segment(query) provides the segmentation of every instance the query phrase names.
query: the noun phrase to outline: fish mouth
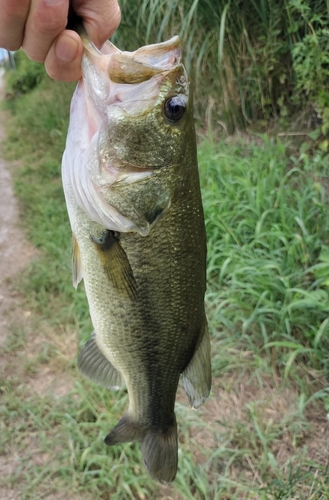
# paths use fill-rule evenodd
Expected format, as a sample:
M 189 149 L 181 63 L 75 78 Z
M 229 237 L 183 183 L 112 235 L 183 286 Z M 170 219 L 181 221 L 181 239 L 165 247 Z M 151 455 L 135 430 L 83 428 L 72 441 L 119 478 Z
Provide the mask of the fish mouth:
M 82 34 L 81 36 L 85 50 L 85 54 L 101 71 L 105 71 L 110 79 L 113 83 L 130 84 L 141 83 L 157 75 L 162 74 L 167 71 L 171 71 L 180 64 L 181 56 L 181 41 L 179 36 L 175 36 L 167 41 L 142 47 L 133 52 L 121 51 L 115 45 L 108 41 L 104 44 L 100 50 L 96 47 L 86 35 Z
M 132 116 L 136 116 L 148 109 L 152 108 L 158 99 L 161 86 L 167 77 L 176 79 L 176 74 L 180 77 L 185 71 L 181 62 L 181 40 L 177 35 L 167 41 L 142 47 L 133 52 L 122 51 L 110 42 L 106 42 L 100 50 L 91 42 L 87 35 L 82 33 L 81 35 L 84 47 L 84 54 L 82 62 L 83 78 L 89 90 L 89 95 L 92 99 L 96 107 L 100 110 L 100 106 L 116 106 Z

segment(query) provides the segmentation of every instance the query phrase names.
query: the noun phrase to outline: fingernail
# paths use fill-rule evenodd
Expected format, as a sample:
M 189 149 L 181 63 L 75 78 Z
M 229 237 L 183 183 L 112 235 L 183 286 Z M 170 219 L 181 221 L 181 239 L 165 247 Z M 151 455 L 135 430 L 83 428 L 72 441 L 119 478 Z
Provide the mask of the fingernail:
M 61 35 L 56 44 L 55 52 L 57 57 L 64 62 L 69 63 L 73 61 L 76 57 L 79 49 L 79 43 L 74 39 L 65 35 Z

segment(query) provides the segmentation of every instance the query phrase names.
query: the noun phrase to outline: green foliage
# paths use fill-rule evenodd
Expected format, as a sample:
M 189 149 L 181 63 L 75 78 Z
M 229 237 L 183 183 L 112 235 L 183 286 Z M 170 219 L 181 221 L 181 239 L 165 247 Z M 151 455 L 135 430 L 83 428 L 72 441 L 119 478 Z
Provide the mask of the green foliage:
M 275 363 L 287 375 L 296 358 L 329 371 L 328 315 L 329 293 L 328 281 L 329 273 L 329 220 L 326 163 L 320 156 L 311 161 L 304 155 L 289 158 L 287 147 L 264 138 L 261 145 L 238 143 L 228 148 L 223 143 L 216 146 L 207 144 L 200 147 L 199 154 L 208 241 L 208 274 L 209 286 L 207 300 L 214 337 L 221 341 L 227 337 L 227 333 L 241 339 L 247 350 L 271 354 L 271 349 L 276 348 Z M 219 347 L 213 364 L 218 371 L 223 370 Z
M 316 105 L 321 111 L 321 117 L 326 121 L 324 109 L 327 109 L 328 93 L 327 65 L 329 16 L 326 0 L 315 1 L 307 0 L 255 0 L 248 2 L 220 0 L 213 2 L 206 0 L 186 0 L 182 1 L 144 0 L 138 3 L 127 0 L 121 0 L 122 23 L 113 40 L 120 48 L 135 49 L 142 44 L 162 41 L 176 34 L 181 35 L 185 61 L 190 72 L 195 73 L 197 107 L 200 113 L 206 109 L 209 120 L 230 132 L 261 119 L 267 122 L 273 117 L 280 115 L 285 118 L 305 106 L 305 94 L 297 93 L 298 88 L 307 91 L 308 82 L 315 85 L 308 98 L 317 96 Z
M 16 66 L 16 70 L 11 70 L 8 75 L 7 80 L 8 91 L 19 95 L 28 93 L 38 85 L 43 79 L 46 73 L 43 64 L 34 62 L 29 59 L 21 49 L 14 54 Z
M 296 88 L 305 92 L 307 96 L 314 101 L 317 112 L 322 119 L 322 125 L 321 130 L 324 135 L 328 135 L 329 129 L 329 34 L 328 12 L 316 13 L 308 6 L 296 0 L 293 4 L 294 11 L 309 25 L 309 32 L 298 42 L 294 46 L 292 50 L 293 62 L 293 66 L 296 76 Z

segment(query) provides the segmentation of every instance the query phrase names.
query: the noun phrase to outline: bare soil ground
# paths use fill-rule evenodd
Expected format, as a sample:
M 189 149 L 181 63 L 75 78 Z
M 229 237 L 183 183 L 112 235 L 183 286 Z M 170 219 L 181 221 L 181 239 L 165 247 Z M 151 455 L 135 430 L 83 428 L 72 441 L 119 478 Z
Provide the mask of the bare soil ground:
M 19 226 L 19 215 L 17 202 L 13 195 L 11 171 L 14 166 L 6 163 L 4 159 L 0 157 L 0 256 L 0 347 L 7 338 L 8 329 L 8 325 L 15 314 L 13 308 L 17 300 L 17 296 L 12 290 L 8 284 L 8 279 L 22 270 L 28 263 L 36 252 L 25 238 Z M 5 133 L 4 124 L 6 121 L 6 115 L 4 111 L 0 111 L 0 144 L 4 139 Z M 0 100 L 3 99 L 4 92 L 2 76 L 0 73 Z

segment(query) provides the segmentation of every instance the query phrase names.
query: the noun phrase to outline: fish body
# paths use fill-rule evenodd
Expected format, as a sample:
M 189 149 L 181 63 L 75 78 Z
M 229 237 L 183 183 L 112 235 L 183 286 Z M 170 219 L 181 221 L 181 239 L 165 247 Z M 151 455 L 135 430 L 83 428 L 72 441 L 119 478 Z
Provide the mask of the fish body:
M 72 99 L 70 124 L 62 168 L 63 184 L 73 236 L 73 280 L 75 287 L 83 277 L 93 325 L 95 330 L 79 357 L 78 364 L 81 372 L 106 388 L 128 387 L 129 409 L 104 441 L 110 445 L 131 441 L 140 441 L 145 464 L 152 478 L 167 482 L 174 479 L 177 469 L 177 429 L 174 407 L 177 388 L 181 374 L 191 405 L 196 408 L 201 405 L 209 394 L 211 382 L 210 345 L 204 306 L 206 241 L 198 172 L 192 102 L 187 73 L 180 61 L 180 42 L 177 36 L 167 42 L 144 47 L 132 53 L 120 51 L 108 41 L 100 52 L 84 37 L 85 52 L 82 69 L 83 76 Z

